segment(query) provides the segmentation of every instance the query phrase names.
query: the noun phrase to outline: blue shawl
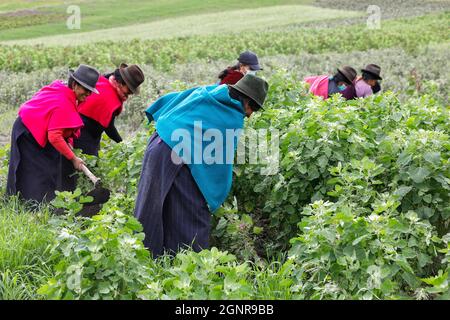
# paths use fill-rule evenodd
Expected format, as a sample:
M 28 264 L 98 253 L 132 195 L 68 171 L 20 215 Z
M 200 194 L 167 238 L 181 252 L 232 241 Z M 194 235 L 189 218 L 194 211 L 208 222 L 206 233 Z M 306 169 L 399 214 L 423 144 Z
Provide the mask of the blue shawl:
M 170 93 L 161 97 L 146 109 L 147 118 L 156 122 L 156 130 L 161 138 L 188 166 L 194 179 L 205 199 L 211 212 L 216 211 L 225 200 L 231 188 L 234 155 L 237 147 L 239 132 L 243 128 L 245 112 L 241 103 L 230 97 L 227 85 L 214 85 L 194 88 L 185 91 Z M 221 141 L 223 144 L 214 144 Z

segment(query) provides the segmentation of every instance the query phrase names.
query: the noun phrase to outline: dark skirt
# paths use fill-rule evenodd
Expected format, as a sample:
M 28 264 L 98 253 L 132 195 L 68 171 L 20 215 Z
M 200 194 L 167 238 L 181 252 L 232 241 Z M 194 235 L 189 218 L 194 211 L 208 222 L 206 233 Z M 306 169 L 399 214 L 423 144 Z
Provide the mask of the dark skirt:
M 76 184 L 75 179 L 72 175 L 75 171 L 71 162 L 63 156 L 49 143 L 43 148 L 38 144 L 30 132 L 24 125 L 19 116 L 14 123 L 11 138 L 11 149 L 6 194 L 11 195 L 19 194 L 24 200 L 34 200 L 40 202 L 52 200 L 55 196 L 55 191 L 74 191 Z
M 102 134 L 104 130 L 99 123 L 94 120 L 82 115 L 80 115 L 83 121 L 84 126 L 81 130 L 80 137 L 74 140 L 74 148 L 81 149 L 84 154 L 92 155 L 97 156 L 100 148 L 100 143 Z
M 145 153 L 141 175 L 139 183 L 135 209 L 135 216 L 143 226 L 145 235 L 144 244 L 152 253 L 155 258 L 167 251 L 173 253 L 186 246 L 192 247 L 197 252 L 209 247 L 210 223 L 211 215 L 204 198 L 191 174 L 190 169 L 186 165 L 173 163 L 171 159 L 172 149 L 155 133 L 151 138 Z

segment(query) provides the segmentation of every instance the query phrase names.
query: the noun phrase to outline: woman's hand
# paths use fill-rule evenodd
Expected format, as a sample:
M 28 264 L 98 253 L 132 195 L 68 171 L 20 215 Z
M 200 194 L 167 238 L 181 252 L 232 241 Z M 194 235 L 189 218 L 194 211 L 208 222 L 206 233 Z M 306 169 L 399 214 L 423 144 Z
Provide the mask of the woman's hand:
M 82 171 L 82 165 L 85 165 L 85 162 L 80 158 L 76 156 L 74 156 L 74 157 L 71 161 L 75 169 L 79 171 Z

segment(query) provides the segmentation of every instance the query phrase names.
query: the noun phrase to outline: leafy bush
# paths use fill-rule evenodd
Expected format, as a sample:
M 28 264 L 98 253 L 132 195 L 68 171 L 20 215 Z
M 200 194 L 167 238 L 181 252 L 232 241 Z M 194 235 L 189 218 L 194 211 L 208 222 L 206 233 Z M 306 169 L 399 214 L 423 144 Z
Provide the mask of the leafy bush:
M 251 282 L 252 271 L 250 267 L 247 263 L 239 263 L 235 256 L 226 252 L 222 252 L 213 247 L 211 250 L 204 250 L 199 253 L 190 251 L 178 253 L 172 261 L 170 258 L 163 258 L 156 262 L 158 273 L 151 282 L 147 283 L 147 288 L 140 293 L 139 297 L 145 299 L 194 299 L 198 300 L 209 299 L 239 299 L 252 298 L 253 294 L 252 280 Z
M 412 98 L 401 104 L 395 94 L 388 92 L 382 95 L 347 102 L 336 96 L 326 101 L 314 97 L 310 98 L 302 88 L 302 84 L 288 75 L 280 73 L 272 77 L 271 81 L 274 85 L 268 97 L 266 110 L 251 119 L 247 127 L 260 128 L 271 128 L 280 130 L 280 152 L 279 173 L 263 177 L 259 172 L 264 165 L 243 165 L 235 169 L 236 176 L 232 196 L 238 197 L 238 212 L 250 214 L 254 221 L 269 221 L 263 234 L 265 245 L 270 252 L 287 249 L 288 240 L 294 236 L 297 231 L 295 227 L 302 217 L 303 207 L 317 200 L 337 200 L 348 197 L 370 212 L 373 199 L 384 193 L 400 196 L 401 203 L 398 210 L 402 212 L 416 211 L 420 218 L 429 219 L 439 230 L 440 234 L 445 234 L 448 227 L 449 177 L 449 144 L 448 127 L 449 111 L 430 97 Z
M 53 229 L 56 234 L 55 241 L 51 250 L 52 254 L 52 259 L 55 263 L 55 276 L 48 280 L 47 284 L 41 287 L 38 292 L 50 299 L 134 299 L 150 278 L 147 264 L 150 255 L 148 250 L 144 248 L 142 241 L 144 237 L 142 233 L 135 233 L 142 231 L 142 226 L 134 217 L 124 214 L 117 208 L 105 206 L 102 213 L 90 219 L 78 218 L 73 215 L 77 210 L 70 212 L 76 202 L 66 202 L 68 215 L 52 221 Z M 67 197 L 67 193 L 60 193 L 55 201 L 64 201 Z
M 378 204 L 369 216 L 356 204 L 344 201 L 334 204 L 329 202 L 317 201 L 302 212 L 305 217 L 299 224 L 300 231 L 299 236 L 291 240 L 292 246 L 289 254 L 297 265 L 296 274 L 300 282 L 301 290 L 308 299 L 367 299 L 406 298 L 413 295 L 422 285 L 418 277 L 426 275 L 437 253 L 436 243 L 441 242 L 430 224 L 425 220 L 420 220 L 413 210 L 405 214 L 397 214 L 396 207 L 400 204 L 392 199 L 378 199 Z

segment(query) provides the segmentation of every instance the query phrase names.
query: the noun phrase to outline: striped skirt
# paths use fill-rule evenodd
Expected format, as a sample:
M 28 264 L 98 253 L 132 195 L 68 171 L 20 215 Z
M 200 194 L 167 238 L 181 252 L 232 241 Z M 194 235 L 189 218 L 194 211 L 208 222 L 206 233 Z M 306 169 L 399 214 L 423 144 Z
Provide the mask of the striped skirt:
M 198 252 L 209 247 L 210 225 L 211 214 L 204 198 L 191 174 L 189 167 L 183 164 L 175 164 L 171 158 L 172 150 L 165 142 L 160 139 L 159 135 L 155 132 L 150 139 L 144 157 L 135 208 L 135 216 L 143 226 L 145 235 L 144 244 L 152 253 L 155 258 L 167 251 L 173 253 L 187 246 Z

